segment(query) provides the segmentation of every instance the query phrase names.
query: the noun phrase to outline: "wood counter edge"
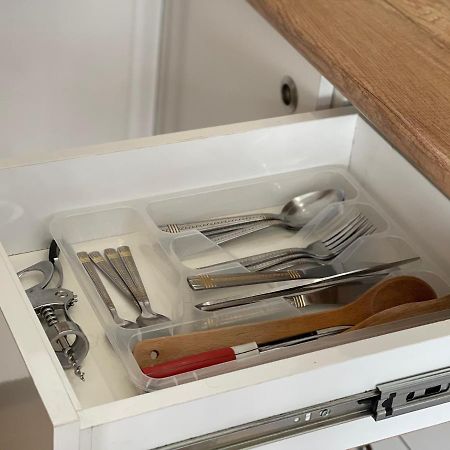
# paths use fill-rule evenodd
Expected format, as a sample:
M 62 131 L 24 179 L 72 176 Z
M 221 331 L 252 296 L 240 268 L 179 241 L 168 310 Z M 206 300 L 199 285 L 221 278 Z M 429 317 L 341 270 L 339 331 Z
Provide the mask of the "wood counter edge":
M 319 49 L 312 46 L 302 38 L 302 33 L 308 33 L 304 30 L 300 33 L 294 33 L 286 25 L 279 14 L 274 14 L 272 9 L 267 7 L 268 2 L 257 0 L 247 0 L 249 4 L 280 32 L 294 48 L 298 51 L 334 85 L 345 95 L 360 112 L 389 142 L 444 194 L 450 198 L 450 152 L 448 147 L 442 147 L 442 143 L 430 136 L 421 133 L 407 121 L 400 111 L 395 111 L 382 101 L 383 96 L 369 90 L 354 76 L 343 68 L 335 65 L 331 66 L 329 59 Z M 450 104 L 447 111 L 450 117 Z

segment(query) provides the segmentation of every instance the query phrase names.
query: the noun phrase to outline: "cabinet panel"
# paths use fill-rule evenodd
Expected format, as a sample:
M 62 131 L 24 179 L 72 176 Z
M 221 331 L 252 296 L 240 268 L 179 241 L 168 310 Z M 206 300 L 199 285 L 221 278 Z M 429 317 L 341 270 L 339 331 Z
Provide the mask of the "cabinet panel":
M 165 16 L 163 29 L 159 88 L 160 92 L 157 125 L 157 132 L 161 133 L 278 116 L 291 113 L 291 109 L 282 103 L 280 91 L 282 78 L 287 74 L 296 82 L 299 94 L 297 112 L 312 111 L 318 106 L 322 108 L 330 104 L 332 87 L 315 69 L 244 0 L 167 0 L 165 4 Z
M 116 0 L 81 1 L 76 2 L 45 0 L 38 2 L 0 0 L 0 57 L 3 65 L 0 74 L 0 133 L 2 137 L 1 157 L 16 157 L 23 154 L 33 154 L 51 151 L 60 152 L 64 149 L 152 134 L 154 102 L 159 49 L 159 28 L 161 13 L 161 0 L 139 0 L 127 2 Z

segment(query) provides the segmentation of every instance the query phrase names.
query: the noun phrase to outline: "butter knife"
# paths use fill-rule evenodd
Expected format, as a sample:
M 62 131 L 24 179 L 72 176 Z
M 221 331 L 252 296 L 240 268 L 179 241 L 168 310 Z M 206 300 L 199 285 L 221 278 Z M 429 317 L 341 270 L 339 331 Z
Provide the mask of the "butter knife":
M 212 311 L 255 303 L 267 299 L 294 294 L 305 294 L 320 289 L 350 282 L 371 276 L 377 276 L 390 269 L 416 261 L 420 260 L 419 256 L 387 263 L 380 264 L 369 267 L 357 268 L 344 272 L 320 278 L 310 278 L 295 280 L 284 282 L 282 286 L 272 287 L 262 286 L 255 294 L 246 297 L 234 296 L 218 299 L 205 301 L 196 305 L 197 308 L 204 311 Z

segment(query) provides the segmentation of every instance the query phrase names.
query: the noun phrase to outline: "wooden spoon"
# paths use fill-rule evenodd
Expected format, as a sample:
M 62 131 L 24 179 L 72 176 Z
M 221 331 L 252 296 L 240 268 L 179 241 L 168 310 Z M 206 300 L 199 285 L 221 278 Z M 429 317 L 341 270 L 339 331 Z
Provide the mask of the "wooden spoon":
M 438 299 L 434 299 L 422 302 L 408 303 L 381 311 L 353 326 L 344 332 L 351 331 L 374 326 L 414 317 L 420 316 L 424 314 L 446 310 L 450 309 L 450 295 L 447 295 Z
M 320 329 L 346 325 L 355 325 L 376 313 L 405 303 L 422 301 L 432 299 L 436 297 L 434 290 L 425 282 L 421 279 L 409 276 L 402 276 L 383 281 L 375 286 L 351 303 L 333 310 L 318 313 L 283 319 L 262 322 L 254 324 L 245 324 L 165 337 L 144 340 L 136 344 L 133 351 L 134 356 L 141 368 L 147 367 L 218 348 L 234 346 L 250 342 L 264 343 L 288 338 Z

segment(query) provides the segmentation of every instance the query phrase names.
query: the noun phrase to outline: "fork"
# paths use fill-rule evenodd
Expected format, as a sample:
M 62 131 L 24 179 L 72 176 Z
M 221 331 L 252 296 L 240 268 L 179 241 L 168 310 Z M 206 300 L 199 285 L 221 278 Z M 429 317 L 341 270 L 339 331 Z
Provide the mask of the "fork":
M 343 229 L 338 239 L 334 238 L 323 239 L 315 242 L 306 248 L 312 250 L 312 252 L 317 252 L 318 256 L 311 256 L 300 253 L 292 253 L 269 259 L 265 261 L 247 266 L 250 271 L 283 270 L 300 267 L 305 263 L 313 260 L 321 265 L 338 256 L 359 238 L 374 233 L 376 229 L 365 217 L 361 216 L 361 219 L 357 219 L 348 226 Z
M 253 272 L 260 271 L 270 268 L 284 269 L 285 267 L 280 265 L 287 262 L 291 263 L 289 267 L 296 265 L 303 259 L 309 260 L 328 261 L 336 257 L 346 249 L 359 238 L 363 236 L 368 235 L 376 231 L 376 228 L 363 214 L 359 213 L 354 217 L 347 221 L 338 230 L 327 236 L 310 244 L 304 248 L 289 248 L 272 251 L 237 259 L 198 268 L 204 270 L 217 269 L 232 262 L 236 262 Z

